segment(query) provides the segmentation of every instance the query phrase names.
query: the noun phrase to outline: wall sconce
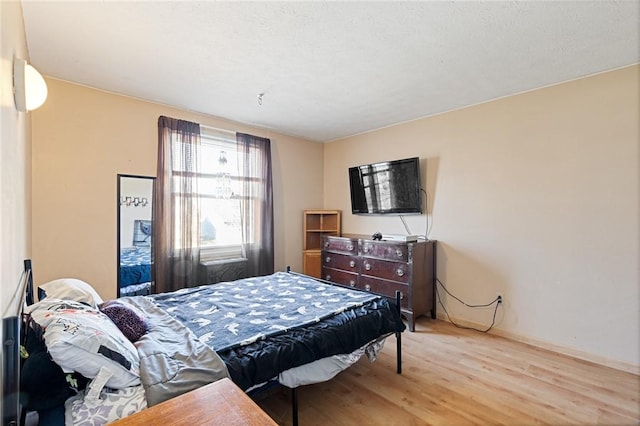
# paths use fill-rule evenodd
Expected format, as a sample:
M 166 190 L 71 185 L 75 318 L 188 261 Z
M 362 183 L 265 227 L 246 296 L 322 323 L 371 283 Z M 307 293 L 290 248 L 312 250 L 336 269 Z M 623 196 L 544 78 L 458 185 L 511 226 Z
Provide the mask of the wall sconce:
M 13 75 L 15 104 L 18 111 L 27 112 L 35 109 L 41 106 L 46 100 L 48 92 L 46 82 L 40 73 L 23 59 L 15 58 L 14 63 L 14 73 Z

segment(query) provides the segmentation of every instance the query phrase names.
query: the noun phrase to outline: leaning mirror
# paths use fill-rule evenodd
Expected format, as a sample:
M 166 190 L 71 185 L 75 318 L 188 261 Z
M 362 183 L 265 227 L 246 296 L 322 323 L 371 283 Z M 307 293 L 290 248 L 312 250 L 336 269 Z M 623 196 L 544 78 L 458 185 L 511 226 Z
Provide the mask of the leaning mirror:
M 153 225 L 153 199 L 155 178 L 146 176 L 137 176 L 118 174 L 118 253 L 117 296 L 147 295 L 152 292 L 154 282 L 152 233 Z

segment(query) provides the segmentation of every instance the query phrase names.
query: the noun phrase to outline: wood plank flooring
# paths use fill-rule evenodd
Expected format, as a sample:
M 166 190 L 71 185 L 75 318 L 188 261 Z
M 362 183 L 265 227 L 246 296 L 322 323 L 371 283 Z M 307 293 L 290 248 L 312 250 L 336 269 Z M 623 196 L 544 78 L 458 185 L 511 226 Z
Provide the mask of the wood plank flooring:
M 329 382 L 298 388 L 299 426 L 324 425 L 595 425 L 640 425 L 640 376 L 580 360 L 496 336 L 457 328 L 447 322 L 422 318 L 416 323 L 416 333 L 403 333 L 403 375 L 395 374 L 395 338 L 389 337 L 377 361 L 373 363 L 364 358 Z M 291 425 L 290 390 L 277 387 L 273 392 L 256 396 L 258 404 L 280 425 Z

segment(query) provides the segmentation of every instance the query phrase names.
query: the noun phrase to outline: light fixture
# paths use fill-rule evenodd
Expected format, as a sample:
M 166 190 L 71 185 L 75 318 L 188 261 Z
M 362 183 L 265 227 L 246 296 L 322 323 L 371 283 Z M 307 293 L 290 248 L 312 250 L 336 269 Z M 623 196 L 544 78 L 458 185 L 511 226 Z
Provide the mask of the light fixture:
M 225 199 L 229 199 L 232 195 L 231 180 L 231 174 L 226 171 L 228 160 L 226 151 L 222 150 L 219 153 L 218 163 L 219 161 L 219 173 L 217 174 L 216 185 L 216 195 L 221 198 Z
M 18 111 L 25 112 L 33 110 L 41 106 L 45 101 L 47 97 L 47 86 L 45 81 L 41 74 L 32 66 L 22 59 L 15 58 L 14 65 L 14 95 L 16 107 Z

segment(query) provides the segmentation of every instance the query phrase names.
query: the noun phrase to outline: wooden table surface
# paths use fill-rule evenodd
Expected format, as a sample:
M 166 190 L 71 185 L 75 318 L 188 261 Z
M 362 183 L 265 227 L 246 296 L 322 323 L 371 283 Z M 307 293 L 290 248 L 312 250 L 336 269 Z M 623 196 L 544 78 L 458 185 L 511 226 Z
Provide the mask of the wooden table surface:
M 112 423 L 117 426 L 138 425 L 175 425 L 194 426 L 205 425 L 272 426 L 277 425 L 260 407 L 229 379 L 225 378 L 169 400 Z

